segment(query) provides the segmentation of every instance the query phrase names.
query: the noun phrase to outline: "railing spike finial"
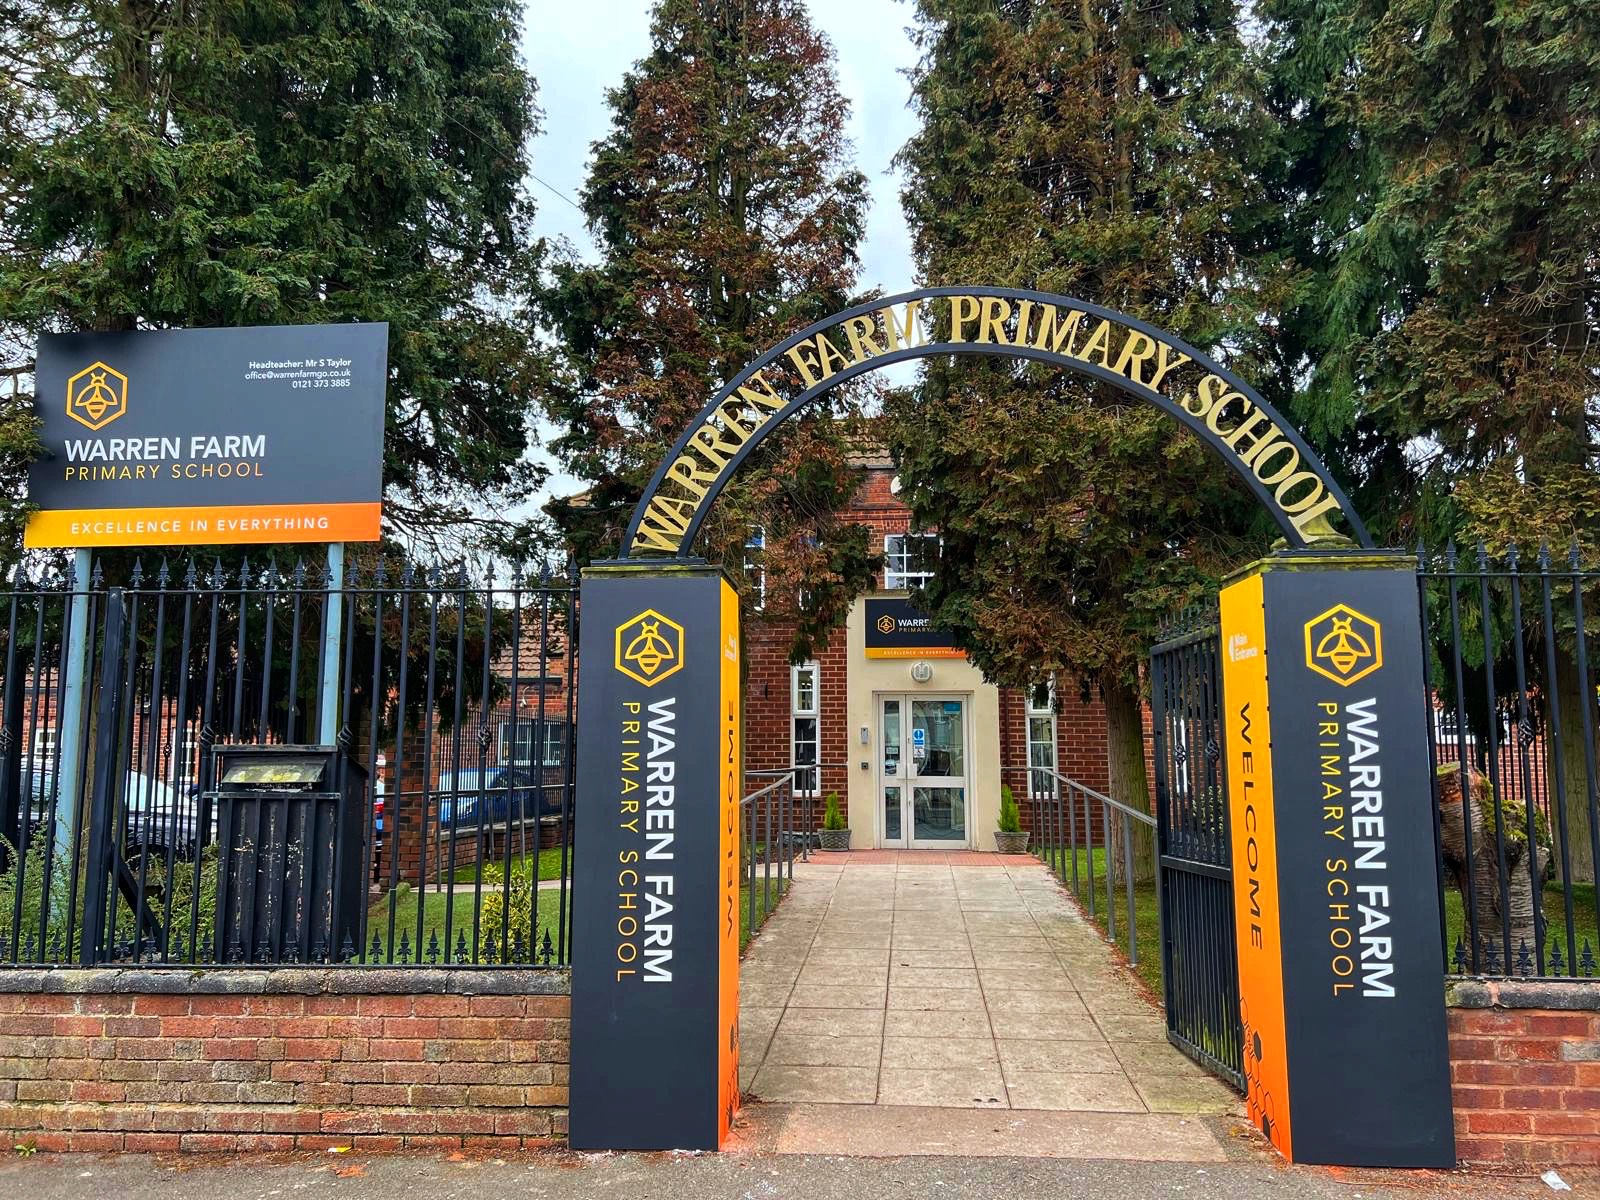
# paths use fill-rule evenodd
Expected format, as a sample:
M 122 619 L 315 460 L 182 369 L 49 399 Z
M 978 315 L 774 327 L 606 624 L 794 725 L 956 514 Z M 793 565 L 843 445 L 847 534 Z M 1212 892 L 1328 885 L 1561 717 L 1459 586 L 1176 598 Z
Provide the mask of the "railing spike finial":
M 139 588 L 143 585 L 144 575 L 142 561 L 142 556 L 136 556 L 135 562 L 130 577 L 130 586 L 135 589 Z
M 1481 538 L 1476 541 L 1476 557 L 1478 568 L 1480 573 L 1487 572 L 1489 564 L 1488 557 L 1488 552 L 1484 542 Z
M 1513 540 L 1508 543 L 1505 556 L 1508 567 L 1514 573 L 1518 573 L 1520 562 L 1520 554 L 1517 542 Z
M 1455 571 L 1458 561 L 1458 549 L 1455 541 L 1452 537 L 1447 543 L 1445 554 L 1445 559 L 1447 570 L 1451 572 Z
M 1581 558 L 1579 543 L 1575 535 L 1571 540 L 1568 557 L 1569 564 L 1573 572 L 1578 572 L 1580 568 Z
M 1547 573 L 1551 566 L 1552 559 L 1548 539 L 1541 539 L 1537 559 L 1537 563 L 1541 572 Z

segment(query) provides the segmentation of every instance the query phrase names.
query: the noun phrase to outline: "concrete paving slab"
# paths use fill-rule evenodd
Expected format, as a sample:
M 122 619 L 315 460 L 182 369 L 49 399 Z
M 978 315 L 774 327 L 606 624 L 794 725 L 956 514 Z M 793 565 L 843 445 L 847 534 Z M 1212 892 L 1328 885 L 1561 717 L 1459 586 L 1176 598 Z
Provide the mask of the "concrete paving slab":
M 973 1067 L 984 1068 L 999 1065 L 998 1052 L 994 1040 L 987 1036 L 968 1038 L 932 1038 L 924 1036 L 893 1036 L 885 1035 L 882 1047 L 882 1067 L 940 1069 Z
M 871 1036 L 882 1038 L 886 1016 L 882 1009 L 819 1009 L 790 1008 L 785 1010 L 778 1026 L 780 1032 L 826 1037 Z
M 1004 1075 L 1009 1078 L 1017 1074 L 1036 1072 L 1102 1073 L 1125 1074 L 1125 1069 L 1110 1044 L 1101 1040 L 1058 1041 L 1001 1038 L 996 1041 Z
M 1089 1015 L 1084 1000 L 1077 991 L 1069 988 L 1051 989 L 986 991 L 986 1003 L 992 1013 L 1040 1013 Z
M 967 988 L 938 988 L 904 987 L 891 983 L 888 992 L 888 1007 L 890 1011 L 902 1010 L 936 1011 L 984 1011 L 985 1006 L 983 994 L 977 987 Z
M 881 1009 L 885 1007 L 885 989 L 883 985 L 866 984 L 857 986 L 833 983 L 824 985 L 797 985 L 789 997 L 788 1004 L 790 1008 L 857 1009 Z
M 781 1140 L 798 1150 L 852 1154 L 878 1136 L 898 1138 L 889 1154 L 961 1153 L 1007 1145 L 1013 1128 L 1041 1129 L 1016 1143 L 1037 1156 L 1046 1137 L 1064 1138 L 1066 1157 L 1085 1150 L 1127 1157 L 1219 1154 L 1208 1124 L 1233 1120 L 1240 1108 L 1236 1096 L 1168 1045 L 1159 1012 L 1043 866 L 963 859 L 878 852 L 868 862 L 852 851 L 842 869 L 799 864 L 794 888 L 753 945 L 744 967 L 741 1081 L 752 1100 L 748 1118 L 771 1145 Z M 986 1109 L 1006 1109 L 1003 1126 Z
M 787 1030 L 772 1037 L 764 1055 L 766 1064 L 787 1065 L 863 1067 L 878 1068 L 883 1051 L 884 1039 L 877 1035 L 827 1035 Z
M 1017 1108 L 1109 1112 L 1143 1112 L 1147 1109 L 1139 1094 L 1125 1075 L 1107 1072 L 1079 1073 L 1050 1071 L 1017 1073 L 1006 1077 L 1006 1087 L 1012 1106 Z
M 875 1105 L 850 1110 L 848 1120 L 841 1120 L 837 1105 L 771 1104 L 747 1112 L 740 1145 L 777 1154 L 826 1154 L 877 1158 L 912 1156 L 1021 1157 L 1051 1159 L 1104 1159 L 1111 1147 L 1130 1158 L 1153 1162 L 1220 1163 L 1227 1157 L 1221 1142 L 1203 1122 L 1162 1116 L 1078 1112 L 996 1111 Z
M 879 1081 L 879 1099 L 880 1103 L 950 1108 L 1007 1108 L 1006 1089 L 997 1063 L 989 1066 L 934 1069 L 883 1067 Z
M 879 1071 L 873 1067 L 851 1067 L 777 1064 L 765 1063 L 754 1076 L 749 1090 L 755 1098 L 771 1102 L 780 1101 L 869 1104 L 876 1099 Z

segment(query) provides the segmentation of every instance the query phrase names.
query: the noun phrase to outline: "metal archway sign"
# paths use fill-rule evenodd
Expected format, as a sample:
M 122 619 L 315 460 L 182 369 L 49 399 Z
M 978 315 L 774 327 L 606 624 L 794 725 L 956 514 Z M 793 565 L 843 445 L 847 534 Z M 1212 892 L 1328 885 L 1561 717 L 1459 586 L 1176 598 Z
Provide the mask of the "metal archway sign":
M 756 446 L 777 426 L 826 391 L 855 377 L 900 361 L 938 355 L 986 354 L 1044 361 L 1101 381 L 1167 412 L 1192 431 L 1242 478 L 1295 549 L 1335 539 L 1371 547 L 1370 536 L 1338 483 L 1296 430 L 1246 383 L 1192 346 L 1151 325 L 1110 309 L 1073 298 L 1029 290 L 971 286 L 920 289 L 853 307 L 797 332 L 750 364 L 706 405 L 660 466 L 634 511 L 621 551 L 622 559 L 685 558 L 716 497 Z

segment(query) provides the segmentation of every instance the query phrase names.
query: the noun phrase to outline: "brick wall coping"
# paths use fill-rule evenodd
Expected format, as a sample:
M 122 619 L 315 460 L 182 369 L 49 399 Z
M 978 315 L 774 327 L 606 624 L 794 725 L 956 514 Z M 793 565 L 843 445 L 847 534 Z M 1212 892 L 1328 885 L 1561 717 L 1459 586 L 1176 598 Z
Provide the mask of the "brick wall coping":
M 270 969 L 152 967 L 60 968 L 0 968 L 0 993 L 128 994 L 339 994 L 570 995 L 570 970 L 565 968 L 490 968 L 486 969 L 397 967 L 275 967 Z
M 1447 982 L 1446 1002 L 1449 1007 L 1467 1008 L 1541 1009 L 1567 1011 L 1600 1011 L 1600 980 L 1508 980 L 1458 979 Z

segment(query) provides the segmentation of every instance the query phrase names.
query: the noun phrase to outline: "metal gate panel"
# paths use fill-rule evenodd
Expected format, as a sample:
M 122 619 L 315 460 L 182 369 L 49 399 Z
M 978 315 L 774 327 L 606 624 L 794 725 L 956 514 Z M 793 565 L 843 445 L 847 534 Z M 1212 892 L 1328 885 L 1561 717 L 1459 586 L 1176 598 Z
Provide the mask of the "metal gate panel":
M 1243 1090 L 1242 1049 L 1230 841 L 1222 762 L 1220 634 L 1215 610 L 1186 613 L 1164 631 L 1164 640 L 1152 649 L 1150 662 L 1152 697 L 1164 993 L 1168 1040 L 1206 1068 Z

